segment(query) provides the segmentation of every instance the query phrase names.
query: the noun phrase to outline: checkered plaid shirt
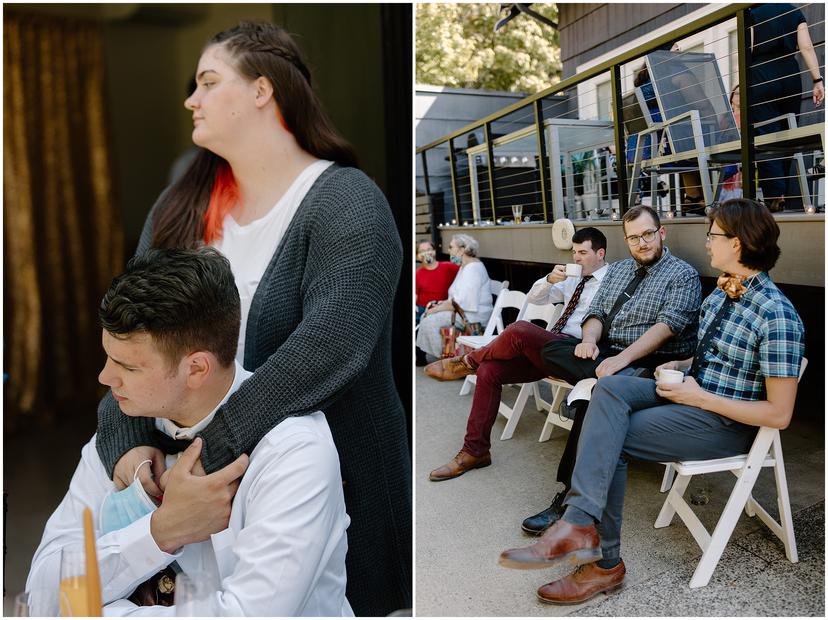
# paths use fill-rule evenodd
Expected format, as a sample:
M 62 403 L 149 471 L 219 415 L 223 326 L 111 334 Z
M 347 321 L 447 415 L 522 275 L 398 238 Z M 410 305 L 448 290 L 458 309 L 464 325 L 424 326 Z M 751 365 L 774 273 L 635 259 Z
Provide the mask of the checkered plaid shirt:
M 658 349 L 657 353 L 679 356 L 692 356 L 695 350 L 698 312 L 701 301 L 701 289 L 698 273 L 689 264 L 674 256 L 665 247 L 662 257 L 653 265 L 647 267 L 647 273 L 630 300 L 622 306 L 613 321 L 608 334 L 609 345 L 614 349 L 621 350 L 632 344 L 657 322 L 665 323 L 675 335 Z M 604 322 L 618 297 L 630 282 L 639 266 L 634 259 L 630 258 L 611 264 L 600 288 L 593 299 L 584 321 L 591 317 L 595 317 Z
M 735 302 L 723 318 L 718 334 L 703 355 L 696 381 L 707 391 L 730 399 L 756 401 L 766 399 L 765 379 L 770 377 L 783 378 L 798 378 L 804 347 L 804 326 L 793 305 L 776 286 L 765 272 L 756 275 L 745 294 Z M 700 340 L 725 300 L 725 292 L 716 288 L 702 303 L 699 333 Z

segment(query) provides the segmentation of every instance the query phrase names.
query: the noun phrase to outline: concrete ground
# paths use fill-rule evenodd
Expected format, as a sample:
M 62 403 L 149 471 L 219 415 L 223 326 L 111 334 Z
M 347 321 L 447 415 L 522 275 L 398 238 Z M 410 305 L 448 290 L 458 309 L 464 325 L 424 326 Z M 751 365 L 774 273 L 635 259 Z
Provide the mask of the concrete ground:
M 536 601 L 536 588 L 567 573 L 563 567 L 528 571 L 504 569 L 497 564 L 498 553 L 507 548 L 529 544 L 532 540 L 520 530 L 521 519 L 546 507 L 557 488 L 555 472 L 567 433 L 557 428 L 548 442 L 537 442 L 546 415 L 536 412 L 531 399 L 511 441 L 499 441 L 506 420 L 500 415 L 493 429 L 492 466 L 468 473 L 456 479 L 435 483 L 427 479 L 430 470 L 450 460 L 461 447 L 472 396 L 458 397 L 461 381 L 441 383 L 417 372 L 416 385 L 415 501 L 416 505 L 416 616 L 825 616 L 824 490 L 824 433 L 822 425 L 798 419 L 781 435 L 800 562 L 793 564 L 786 559 L 781 542 L 758 520 L 742 516 L 708 587 L 690 590 L 689 581 L 702 552 L 677 516 L 671 527 L 655 530 L 653 524 L 665 497 L 658 492 L 664 468 L 658 464 L 634 462 L 630 464 L 624 516 L 622 556 L 628 569 L 624 588 L 609 595 L 602 594 L 579 606 L 552 606 Z M 728 497 L 735 479 L 729 472 L 694 478 L 685 497 L 703 485 L 709 488 L 710 503 L 695 508 L 704 525 L 711 530 Z M 757 500 L 776 516 L 772 473 L 764 470 L 753 493 Z M 508 387 L 503 396 L 511 403 L 518 391 Z M 809 405 L 824 409 L 824 402 Z

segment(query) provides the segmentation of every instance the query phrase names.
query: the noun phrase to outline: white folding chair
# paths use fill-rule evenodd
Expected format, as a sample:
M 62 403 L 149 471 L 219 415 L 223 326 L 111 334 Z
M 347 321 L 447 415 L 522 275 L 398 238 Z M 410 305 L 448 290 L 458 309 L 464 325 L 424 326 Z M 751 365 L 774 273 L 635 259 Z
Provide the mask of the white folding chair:
M 483 334 L 479 336 L 460 336 L 457 340 L 459 344 L 474 348 L 479 348 L 488 344 L 504 329 L 501 315 L 504 308 L 515 308 L 520 312 L 526 302 L 526 294 L 520 291 L 514 291 L 503 288 L 498 295 L 489 320 Z M 459 394 L 461 396 L 469 393 L 471 386 L 476 383 L 475 375 L 468 375 L 465 380 Z
M 501 400 L 498 411 L 506 418 L 507 422 L 501 435 L 500 440 L 511 439 L 530 396 L 532 396 L 537 410 L 542 412 L 545 401 L 541 398 L 539 390 L 539 382 L 534 381 L 520 384 L 520 389 L 513 405 L 510 407 Z M 529 321 L 536 320 L 545 321 L 547 330 L 552 327 L 563 310 L 563 304 L 548 304 L 538 305 L 527 303 L 523 311 L 519 314 L 518 319 Z
M 749 517 L 758 516 L 783 543 L 787 558 L 795 563 L 798 559 L 782 451 L 779 429 L 761 426 L 748 454 L 704 461 L 689 461 L 669 463 L 665 476 L 665 481 L 675 470 L 676 476 L 654 525 L 655 529 L 670 526 L 674 516 L 678 514 L 704 552 L 690 582 L 690 588 L 699 588 L 708 584 L 737 523 L 743 508 Z M 737 477 L 737 482 L 711 535 L 682 497 L 692 477 L 697 474 L 729 471 Z M 774 468 L 779 523 L 753 498 L 752 491 L 762 467 Z M 803 358 L 799 374 L 800 380 L 807 364 L 807 360 Z
M 509 281 L 505 280 L 501 282 L 496 280 L 490 280 L 490 291 L 495 300 L 500 296 L 501 292 L 509 289 Z M 502 322 L 502 318 L 498 315 L 496 322 L 497 329 L 501 331 L 505 328 Z
M 509 281 L 507 280 L 504 281 L 490 280 L 490 285 L 491 295 L 495 296 L 499 295 L 501 291 L 509 288 Z
M 547 377 L 541 380 L 551 387 L 553 396 L 552 403 L 543 400 L 541 404 L 547 408 L 548 412 L 538 442 L 544 442 L 550 439 L 552 431 L 555 426 L 562 428 L 568 431 L 572 428 L 573 420 L 565 417 L 560 413 L 560 407 L 562 403 L 574 386 L 563 379 L 552 377 Z

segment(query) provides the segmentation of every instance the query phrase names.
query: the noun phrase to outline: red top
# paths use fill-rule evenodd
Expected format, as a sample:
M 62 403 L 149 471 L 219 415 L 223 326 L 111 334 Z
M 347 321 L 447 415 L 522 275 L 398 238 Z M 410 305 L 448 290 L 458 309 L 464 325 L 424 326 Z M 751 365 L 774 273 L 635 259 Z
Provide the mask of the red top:
M 424 265 L 418 268 L 415 275 L 416 305 L 425 307 L 427 303 L 433 300 L 440 301 L 444 300 L 448 298 L 448 291 L 460 267 L 450 262 L 438 262 L 435 269 L 427 269 Z

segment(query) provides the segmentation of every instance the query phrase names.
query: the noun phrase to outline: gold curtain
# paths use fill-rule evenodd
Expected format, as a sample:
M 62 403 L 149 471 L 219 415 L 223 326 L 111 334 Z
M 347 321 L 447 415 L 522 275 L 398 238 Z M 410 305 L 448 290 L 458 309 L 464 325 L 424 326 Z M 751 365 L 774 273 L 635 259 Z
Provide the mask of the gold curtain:
M 76 414 L 88 417 L 99 393 L 96 378 L 102 358 L 96 308 L 112 277 L 122 270 L 123 234 L 114 202 L 106 110 L 104 51 L 100 24 L 17 13 L 7 6 L 4 11 L 4 309 L 4 398 L 6 430 L 11 430 L 27 415 L 46 425 L 57 415 Z

